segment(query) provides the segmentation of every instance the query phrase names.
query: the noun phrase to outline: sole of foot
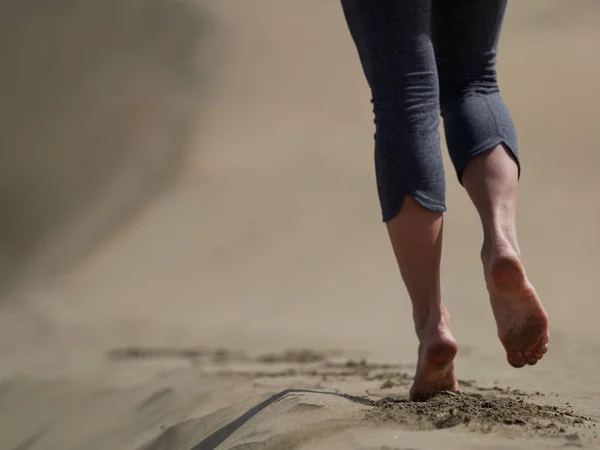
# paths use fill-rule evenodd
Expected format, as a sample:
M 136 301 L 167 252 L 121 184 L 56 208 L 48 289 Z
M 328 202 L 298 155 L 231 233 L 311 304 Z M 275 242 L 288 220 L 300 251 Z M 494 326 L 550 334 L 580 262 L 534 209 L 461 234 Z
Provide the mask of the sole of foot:
M 548 318 L 541 301 L 534 288 L 528 280 L 523 266 L 516 252 L 509 248 L 501 247 L 498 251 L 492 252 L 488 267 L 487 283 L 493 312 L 498 326 L 498 336 L 506 351 L 509 364 L 516 368 L 520 368 L 526 365 L 534 365 L 547 353 L 549 343 Z

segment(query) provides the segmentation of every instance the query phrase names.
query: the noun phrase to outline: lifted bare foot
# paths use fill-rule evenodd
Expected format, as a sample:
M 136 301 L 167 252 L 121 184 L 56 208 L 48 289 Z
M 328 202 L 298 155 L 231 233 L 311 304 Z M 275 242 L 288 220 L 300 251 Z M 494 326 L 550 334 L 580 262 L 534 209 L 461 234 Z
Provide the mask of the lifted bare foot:
M 508 242 L 497 242 L 488 250 L 484 248 L 482 252 L 487 287 L 490 294 L 491 305 L 498 327 L 498 336 L 506 350 L 508 362 L 514 367 L 519 368 L 527 364 L 533 365 L 544 356 L 548 348 L 549 339 L 548 318 L 541 302 L 534 288 L 528 280 L 517 250 Z
M 431 325 L 425 332 L 419 334 L 420 343 L 419 348 L 419 356 L 416 374 L 413 385 L 410 391 L 410 399 L 416 401 L 425 400 L 433 394 L 437 392 L 446 391 L 458 392 L 458 384 L 454 372 L 454 361 L 457 351 L 457 345 L 445 321 L 432 327 Z

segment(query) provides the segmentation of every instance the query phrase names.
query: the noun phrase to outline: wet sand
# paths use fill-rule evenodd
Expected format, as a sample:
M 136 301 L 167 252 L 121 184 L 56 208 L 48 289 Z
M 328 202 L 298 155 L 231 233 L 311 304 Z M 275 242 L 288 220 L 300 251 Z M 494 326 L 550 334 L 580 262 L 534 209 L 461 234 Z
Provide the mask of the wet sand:
M 4 69 L 0 75 L 3 165 L 0 180 L 5 217 L 0 232 L 0 448 L 12 450 L 81 449 L 339 449 L 597 448 L 600 405 L 596 288 L 599 240 L 597 99 L 600 6 L 594 1 L 533 0 L 509 5 L 499 63 L 501 90 L 518 126 L 523 167 L 519 211 L 520 244 L 529 277 L 541 295 L 551 319 L 551 350 L 539 365 L 517 371 L 508 365 L 497 338 L 478 259 L 481 236 L 478 220 L 445 155 L 448 189 L 443 268 L 443 292 L 459 347 L 457 366 L 461 392 L 416 404 L 407 400 L 417 352 L 408 303 L 379 215 L 372 162 L 372 117 L 367 89 L 338 2 L 216 1 L 162 2 L 108 1 L 95 5 L 63 1 L 43 9 L 12 0 L 0 8 Z

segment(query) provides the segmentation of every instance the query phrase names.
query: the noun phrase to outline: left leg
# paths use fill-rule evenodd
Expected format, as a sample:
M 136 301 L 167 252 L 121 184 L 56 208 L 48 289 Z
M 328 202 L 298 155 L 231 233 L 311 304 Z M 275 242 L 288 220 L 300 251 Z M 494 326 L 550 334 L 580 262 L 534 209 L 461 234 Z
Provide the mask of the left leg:
M 453 361 L 458 348 L 450 332 L 448 314 L 442 303 L 440 288 L 440 262 L 442 246 L 443 213 L 445 209 L 445 182 L 439 138 L 439 107 L 437 71 L 431 38 L 431 0 L 342 0 L 342 5 L 349 28 L 357 48 L 366 78 L 371 89 L 376 128 L 375 135 L 375 159 L 377 184 L 382 213 L 401 274 L 412 303 L 414 324 L 419 342 L 417 370 L 411 392 L 411 399 L 421 399 L 436 391 L 457 389 Z

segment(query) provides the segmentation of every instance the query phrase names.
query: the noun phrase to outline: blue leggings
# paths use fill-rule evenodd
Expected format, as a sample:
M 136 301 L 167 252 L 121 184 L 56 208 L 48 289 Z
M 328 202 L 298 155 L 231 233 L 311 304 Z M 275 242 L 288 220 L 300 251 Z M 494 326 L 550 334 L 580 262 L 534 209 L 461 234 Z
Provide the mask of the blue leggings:
M 384 223 L 398 214 L 406 195 L 410 195 L 424 208 L 434 211 L 445 211 L 445 181 L 439 134 L 439 111 L 443 118 L 447 147 L 460 182 L 463 170 L 471 158 L 502 144 L 510 151 L 519 165 L 516 131 L 509 112 L 500 96 L 495 67 L 499 38 L 507 0 L 341 0 L 345 17 L 360 58 L 363 70 L 371 90 L 375 124 L 375 165 L 378 191 Z

